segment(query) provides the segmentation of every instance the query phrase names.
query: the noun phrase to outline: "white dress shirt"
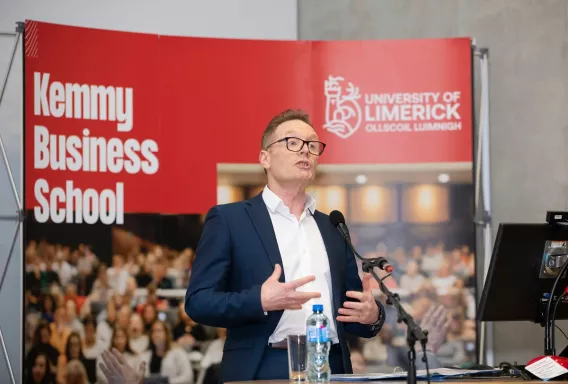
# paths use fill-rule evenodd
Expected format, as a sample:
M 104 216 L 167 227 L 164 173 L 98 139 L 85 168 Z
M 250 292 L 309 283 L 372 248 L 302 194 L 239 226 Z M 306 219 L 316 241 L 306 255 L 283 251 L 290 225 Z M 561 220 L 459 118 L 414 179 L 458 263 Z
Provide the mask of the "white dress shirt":
M 306 334 L 306 320 L 313 312 L 311 307 L 315 304 L 323 304 L 324 313 L 329 319 L 330 340 L 334 343 L 339 343 L 333 315 L 334 311 L 332 305 L 332 287 L 328 256 L 323 239 L 313 215 L 316 203 L 313 197 L 307 194 L 304 210 L 299 220 L 294 216 L 279 197 L 266 186 L 262 195 L 269 212 L 282 260 L 284 274 L 287 282 L 311 275 L 315 275 L 315 280 L 297 289 L 297 291 L 320 292 L 322 297 L 304 303 L 301 310 L 285 310 L 274 332 L 269 338 L 268 343 L 274 343 L 286 340 L 288 334 Z

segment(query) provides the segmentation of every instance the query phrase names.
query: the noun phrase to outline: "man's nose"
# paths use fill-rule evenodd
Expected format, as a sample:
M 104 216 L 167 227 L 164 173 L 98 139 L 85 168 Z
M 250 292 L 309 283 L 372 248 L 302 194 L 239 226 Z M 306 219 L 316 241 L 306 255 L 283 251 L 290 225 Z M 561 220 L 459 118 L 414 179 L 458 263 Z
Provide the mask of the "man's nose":
M 303 154 L 307 154 L 309 157 L 309 154 L 308 143 L 303 143 L 302 148 L 301 146 L 300 153 Z

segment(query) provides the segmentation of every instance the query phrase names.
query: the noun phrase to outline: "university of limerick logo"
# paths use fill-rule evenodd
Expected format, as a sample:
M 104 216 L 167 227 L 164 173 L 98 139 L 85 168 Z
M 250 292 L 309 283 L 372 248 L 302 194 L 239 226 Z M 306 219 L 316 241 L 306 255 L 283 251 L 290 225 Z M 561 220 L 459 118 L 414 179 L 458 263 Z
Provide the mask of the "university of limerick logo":
M 329 131 L 344 139 L 349 137 L 360 127 L 362 120 L 362 115 L 361 108 L 358 102 L 361 96 L 359 92 L 359 88 L 354 86 L 350 81 L 344 90 L 341 85 L 345 78 L 339 76 L 335 77 L 330 75 L 324 85 L 324 91 L 326 98 L 325 123 L 323 128 Z

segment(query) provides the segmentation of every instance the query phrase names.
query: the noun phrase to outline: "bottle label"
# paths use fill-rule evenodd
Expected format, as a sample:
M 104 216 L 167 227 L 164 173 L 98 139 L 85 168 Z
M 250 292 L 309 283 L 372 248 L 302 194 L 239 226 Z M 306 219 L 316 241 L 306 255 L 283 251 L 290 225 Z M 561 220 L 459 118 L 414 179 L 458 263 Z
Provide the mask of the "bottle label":
M 309 343 L 310 342 L 324 342 L 324 343 L 329 341 L 329 331 L 328 327 L 324 327 L 310 326 L 307 333 Z

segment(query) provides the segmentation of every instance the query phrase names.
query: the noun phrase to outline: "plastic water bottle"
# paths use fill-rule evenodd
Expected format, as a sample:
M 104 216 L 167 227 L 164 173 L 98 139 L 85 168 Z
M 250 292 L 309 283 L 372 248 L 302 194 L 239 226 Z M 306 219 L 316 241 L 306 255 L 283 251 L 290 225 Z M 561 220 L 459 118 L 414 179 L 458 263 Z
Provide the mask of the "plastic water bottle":
M 317 304 L 313 306 L 313 313 L 307 320 L 307 378 L 309 382 L 329 382 L 331 373 L 329 362 L 329 353 L 331 344 L 329 336 L 329 319 L 323 313 L 323 305 Z

